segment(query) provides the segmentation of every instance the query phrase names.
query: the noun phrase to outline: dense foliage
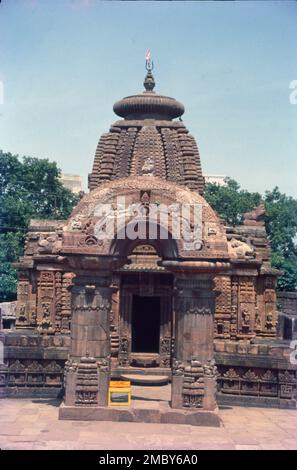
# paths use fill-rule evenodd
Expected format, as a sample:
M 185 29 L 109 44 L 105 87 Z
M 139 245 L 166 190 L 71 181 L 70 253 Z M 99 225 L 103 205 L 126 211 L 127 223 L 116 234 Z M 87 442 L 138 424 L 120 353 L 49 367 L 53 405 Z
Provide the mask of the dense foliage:
M 277 187 L 270 191 L 266 191 L 262 197 L 259 193 L 255 193 L 241 189 L 239 183 L 229 178 L 225 178 L 225 186 L 209 183 L 206 185 L 205 198 L 216 211 L 228 224 L 233 225 L 242 223 L 244 213 L 250 211 L 264 201 L 266 211 L 265 218 L 265 223 L 266 229 L 272 250 L 272 265 L 277 268 L 283 271 L 284 275 L 279 278 L 277 287 L 281 290 L 293 291 L 297 289 L 297 200 L 293 198 L 281 193 Z
M 63 186 L 60 179 L 60 171 L 55 163 L 45 159 L 26 157 L 21 159 L 17 156 L 0 151 L 0 301 L 11 300 L 15 298 L 17 281 L 16 272 L 11 263 L 17 260 L 22 255 L 26 231 L 31 218 L 50 219 L 63 219 L 68 217 L 77 201 L 77 196 Z

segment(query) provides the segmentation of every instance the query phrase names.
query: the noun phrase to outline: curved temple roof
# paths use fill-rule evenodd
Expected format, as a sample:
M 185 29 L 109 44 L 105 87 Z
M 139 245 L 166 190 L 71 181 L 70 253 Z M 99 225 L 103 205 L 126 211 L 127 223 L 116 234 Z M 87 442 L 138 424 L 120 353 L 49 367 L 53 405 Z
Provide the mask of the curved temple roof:
M 155 176 L 184 185 L 193 190 L 203 194 L 204 185 L 198 148 L 194 138 L 189 133 L 181 120 L 173 121 L 184 113 L 184 105 L 173 98 L 157 94 L 154 90 L 155 84 L 151 69 L 149 69 L 144 81 L 145 92 L 139 94 L 126 97 L 115 103 L 113 108 L 115 113 L 124 119 L 118 121 L 112 125 L 108 133 L 102 135 L 97 146 L 92 172 L 89 176 L 89 189 L 93 190 L 105 181 L 132 176 Z

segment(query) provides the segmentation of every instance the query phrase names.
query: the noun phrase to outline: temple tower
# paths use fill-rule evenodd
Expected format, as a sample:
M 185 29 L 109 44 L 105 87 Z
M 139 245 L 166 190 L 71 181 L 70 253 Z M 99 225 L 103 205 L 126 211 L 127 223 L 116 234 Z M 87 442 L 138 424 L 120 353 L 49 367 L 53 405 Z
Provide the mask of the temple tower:
M 114 112 L 123 119 L 115 122 L 111 127 L 108 133 L 102 135 L 97 146 L 92 172 L 89 176 L 89 189 L 93 190 L 105 182 L 120 178 L 132 176 L 140 176 L 149 174 L 185 186 L 202 195 L 204 186 L 199 151 L 195 139 L 190 135 L 181 118 L 185 110 L 183 104 L 172 98 L 158 94 L 154 91 L 155 83 L 151 68 L 147 67 L 148 71 L 144 81 L 144 93 L 126 97 L 114 104 Z
M 216 370 L 213 354 L 213 340 L 215 301 L 214 276 L 229 267 L 226 234 L 221 222 L 203 198 L 204 185 L 198 148 L 195 141 L 180 118 L 184 112 L 184 106 L 173 98 L 157 94 L 151 64 L 147 62 L 147 74 L 144 81 L 145 91 L 141 94 L 130 96 L 116 102 L 113 109 L 117 115 L 123 118 L 112 125 L 108 133 L 99 139 L 92 172 L 89 176 L 89 192 L 80 202 L 73 212 L 64 230 L 60 254 L 66 256 L 76 276 L 72 288 L 72 316 L 70 359 L 66 385 L 66 406 L 83 406 L 85 396 L 85 405 L 105 405 L 107 401 L 107 385 L 109 377 L 147 370 L 156 374 L 168 374 L 172 382 L 171 406 L 176 409 L 214 411 L 216 407 Z M 98 225 L 106 227 L 111 219 L 121 215 L 125 214 L 123 223 L 112 237 L 98 239 Z M 107 218 L 102 217 L 98 207 L 107 202 L 112 209 Z M 117 204 L 117 198 L 125 199 L 125 208 L 120 210 Z M 130 230 L 133 225 L 144 232 L 135 236 Z M 152 225 L 151 214 L 163 207 Z M 87 374 L 88 370 L 92 370 L 93 381 L 90 388 Z M 161 216 L 168 208 L 166 229 Z M 131 215 L 138 211 L 137 224 Z M 189 232 L 188 241 L 184 237 L 184 230 Z M 187 215 L 182 211 L 189 208 Z M 197 209 L 200 215 L 195 219 Z M 178 235 L 174 232 L 178 225 Z

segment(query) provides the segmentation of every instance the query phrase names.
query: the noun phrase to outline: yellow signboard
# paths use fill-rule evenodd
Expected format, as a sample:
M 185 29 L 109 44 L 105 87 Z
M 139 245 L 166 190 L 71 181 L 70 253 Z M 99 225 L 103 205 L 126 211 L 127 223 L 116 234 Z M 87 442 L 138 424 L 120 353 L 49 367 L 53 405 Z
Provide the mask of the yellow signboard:
M 131 387 L 131 382 L 129 381 L 110 381 L 110 387 L 117 388 L 127 388 Z
M 108 405 L 111 406 L 130 406 L 131 400 L 131 385 L 130 381 L 110 381 L 109 387 L 108 398 Z

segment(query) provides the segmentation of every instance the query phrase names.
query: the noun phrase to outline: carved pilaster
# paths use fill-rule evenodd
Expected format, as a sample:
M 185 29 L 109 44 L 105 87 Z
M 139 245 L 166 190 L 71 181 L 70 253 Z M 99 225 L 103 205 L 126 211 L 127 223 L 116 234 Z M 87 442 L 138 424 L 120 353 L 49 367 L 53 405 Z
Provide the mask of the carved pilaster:
M 119 365 L 124 366 L 128 365 L 129 363 L 129 341 L 127 337 L 123 337 L 123 335 L 120 339 L 119 344 Z
M 238 328 L 238 301 L 239 281 L 238 276 L 232 276 L 231 279 L 231 308 L 230 329 L 230 339 L 235 339 L 237 338 Z
M 231 330 L 231 318 L 232 314 L 231 305 L 231 280 L 230 276 L 219 275 L 214 278 L 215 286 L 216 297 L 215 304 L 215 338 L 223 338 L 225 339 L 230 338 Z
M 61 333 L 70 333 L 71 310 L 71 293 L 70 289 L 74 275 L 73 273 L 69 272 L 65 272 L 63 275 L 62 281 L 61 304 Z
M 204 370 L 200 361 L 193 359 L 188 366 L 185 367 L 184 374 L 182 396 L 183 394 L 183 407 L 190 408 L 202 408 L 203 404 L 203 399 L 205 390 L 204 381 Z
M 52 271 L 41 271 L 39 275 L 38 284 L 38 294 L 37 317 L 37 328 L 40 333 L 51 334 L 55 332 L 54 318 L 55 314 L 55 304 L 54 277 L 55 273 Z
M 55 274 L 55 332 L 61 332 L 61 324 L 62 304 L 62 272 L 58 271 Z
M 160 348 L 161 364 L 164 368 L 165 367 L 169 368 L 171 364 L 171 352 L 172 346 L 171 337 L 169 336 L 167 337 L 162 337 L 160 343 Z
M 113 290 L 112 297 L 112 303 L 110 313 L 110 330 L 111 334 L 110 335 L 111 355 L 113 358 L 117 358 L 119 353 L 119 315 L 120 293 L 120 278 L 119 274 L 114 274 L 112 277 L 112 286 Z
M 175 310 L 176 318 L 175 341 L 175 359 L 173 367 L 172 388 L 172 408 L 193 408 L 214 409 L 216 405 L 215 397 L 216 389 L 216 372 L 213 356 L 213 320 L 215 305 L 213 280 L 211 276 L 203 275 L 180 275 L 175 277 Z
M 110 317 L 112 289 L 110 287 L 110 277 L 104 273 L 99 277 L 77 274 L 71 287 L 72 306 L 70 359 L 65 370 L 66 397 L 65 404 L 79 406 L 107 406 L 110 363 Z
M 276 336 L 277 313 L 276 302 L 276 281 L 275 277 L 267 276 L 264 281 L 264 297 L 263 332 L 264 336 L 272 336 L 272 337 Z
M 244 338 L 248 339 L 254 336 L 256 308 L 256 291 L 255 278 L 247 276 L 239 276 L 239 295 L 238 318 L 238 338 Z
M 75 396 L 75 405 L 96 406 L 98 402 L 99 383 L 98 376 L 98 372 L 97 368 L 96 359 L 92 357 L 82 357 L 77 367 L 76 383 Z
M 71 334 L 71 348 L 70 353 L 72 357 L 79 357 L 86 356 L 87 353 L 96 358 L 105 358 L 109 356 L 110 352 L 109 336 L 110 334 L 110 320 L 111 298 L 112 290 L 109 286 L 110 278 L 104 276 L 95 278 L 90 276 L 76 276 L 73 280 L 73 284 L 71 288 L 72 296 L 72 311 Z
M 129 359 L 131 340 L 131 333 L 130 329 L 131 319 L 132 297 L 131 293 L 125 290 L 123 290 L 121 297 L 121 306 L 120 329 L 119 350 L 118 357 L 119 365 L 125 366 L 129 364 Z
M 16 328 L 23 328 L 34 327 L 36 322 L 36 295 L 32 291 L 32 286 L 31 277 L 27 271 L 19 272 L 19 280 L 17 290 L 17 295 L 16 318 Z
M 175 311 L 176 317 L 175 340 L 175 356 L 177 360 L 181 360 L 184 363 L 191 361 L 193 357 L 197 358 L 202 364 L 213 358 L 213 332 L 214 298 L 213 282 L 211 277 L 194 275 L 180 275 L 175 277 Z

